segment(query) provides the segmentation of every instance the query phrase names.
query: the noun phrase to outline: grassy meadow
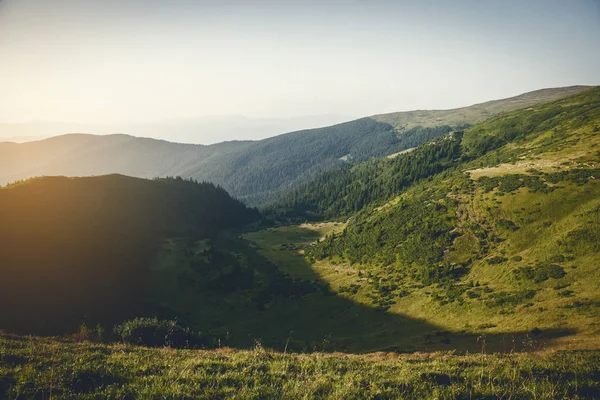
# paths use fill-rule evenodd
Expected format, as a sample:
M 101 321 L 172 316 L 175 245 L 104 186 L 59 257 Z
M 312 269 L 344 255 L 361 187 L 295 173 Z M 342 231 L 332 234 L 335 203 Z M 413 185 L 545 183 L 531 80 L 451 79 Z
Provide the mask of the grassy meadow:
M 10 399 L 99 399 L 110 398 L 133 399 L 265 399 L 269 398 L 304 399 L 320 398 L 343 399 L 407 399 L 420 398 L 443 399 L 571 399 L 598 398 L 600 394 L 600 352 L 553 352 L 498 354 L 477 353 L 460 355 L 447 352 L 406 354 L 378 353 L 359 355 L 320 352 L 308 354 L 273 352 L 259 346 L 250 350 L 235 350 L 228 348 L 213 350 L 178 350 L 167 348 L 154 349 L 116 344 L 110 345 L 87 342 L 4 335 L 0 335 L 0 397 Z

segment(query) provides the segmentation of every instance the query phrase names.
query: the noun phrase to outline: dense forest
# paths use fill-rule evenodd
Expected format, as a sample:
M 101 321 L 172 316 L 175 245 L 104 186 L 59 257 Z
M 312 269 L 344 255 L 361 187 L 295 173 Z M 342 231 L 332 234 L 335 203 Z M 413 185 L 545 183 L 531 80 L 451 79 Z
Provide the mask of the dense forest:
M 334 170 L 365 161 L 378 158 L 412 148 L 428 140 L 446 134 L 456 128 L 446 125 L 433 128 L 416 127 L 406 131 L 398 132 L 391 125 L 380 123 L 369 118 L 365 118 L 354 121 L 324 128 L 296 132 L 266 140 L 240 154 L 233 153 L 223 162 L 213 168 L 207 166 L 200 174 L 208 179 L 223 183 L 224 187 L 230 188 L 233 195 L 238 196 L 249 204 L 262 204 L 278 197 L 287 190 L 324 172 Z
M 463 133 L 455 132 L 428 143 L 407 154 L 390 159 L 385 158 L 363 163 L 322 174 L 310 182 L 301 186 L 287 195 L 280 201 L 267 208 L 267 212 L 279 214 L 285 218 L 302 219 L 335 218 L 348 217 L 371 203 L 387 199 L 420 180 L 431 176 L 457 165 L 460 157 L 460 145 Z
M 568 143 L 557 143 L 566 133 L 562 131 L 565 119 L 569 119 L 570 127 L 583 125 L 591 121 L 590 113 L 597 109 L 597 105 L 592 100 L 584 104 L 566 104 L 552 103 L 533 113 L 514 112 L 508 115 L 494 118 L 467 131 L 466 135 L 459 131 L 428 142 L 418 147 L 414 151 L 389 159 L 384 158 L 347 166 L 341 169 L 321 174 L 314 179 L 288 192 L 281 200 L 266 207 L 267 212 L 278 214 L 291 219 L 317 219 L 346 218 L 370 204 L 378 204 L 398 194 L 404 189 L 421 180 L 457 166 L 474 166 L 481 167 L 493 165 L 502 162 L 514 162 L 525 149 L 519 148 L 512 149 L 507 148 L 484 157 L 487 154 L 508 144 L 517 145 L 533 140 L 537 136 L 551 130 L 553 135 L 546 140 L 548 146 L 537 148 L 537 152 L 547 151 L 549 146 L 563 146 Z M 449 130 L 449 127 L 434 130 L 439 133 Z M 431 135 L 426 133 L 418 136 L 422 139 Z M 416 132 L 430 132 L 420 127 Z

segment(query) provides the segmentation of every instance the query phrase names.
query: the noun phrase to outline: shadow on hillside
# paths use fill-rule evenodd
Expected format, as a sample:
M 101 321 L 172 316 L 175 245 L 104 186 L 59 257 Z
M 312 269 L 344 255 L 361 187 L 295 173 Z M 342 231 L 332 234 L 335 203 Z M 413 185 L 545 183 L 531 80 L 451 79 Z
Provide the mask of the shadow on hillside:
M 4 275 L 1 284 L 0 328 L 13 333 L 50 335 L 74 333 L 81 322 L 85 321 L 92 327 L 100 322 L 108 333 L 113 325 L 125 319 L 143 315 L 172 318 L 219 339 L 218 345 L 239 348 L 253 348 L 259 345 L 281 351 L 331 351 L 354 352 L 391 351 L 400 352 L 450 350 L 455 349 L 472 352 L 536 350 L 551 343 L 557 338 L 575 333 L 566 330 L 545 331 L 537 336 L 523 332 L 488 334 L 449 332 L 425 321 L 380 311 L 333 293 L 301 256 L 286 259 L 289 274 L 282 271 L 257 251 L 256 246 L 232 233 L 213 238 L 215 247 L 221 249 L 221 264 L 215 263 L 217 253 L 211 253 L 212 264 L 208 271 L 201 269 L 190 281 L 188 274 L 196 268 L 193 252 L 188 244 L 168 251 L 174 268 L 155 282 L 162 298 L 145 305 L 140 303 L 145 282 L 152 279 L 147 272 L 159 246 L 143 235 L 119 236 L 108 233 L 99 236 L 96 229 L 94 236 L 77 238 L 81 247 L 71 248 L 76 233 L 69 232 L 48 242 L 49 235 L 29 240 L 12 240 L 23 245 L 10 248 L 5 245 L 0 257 Z M 310 241 L 315 233 L 307 229 L 300 239 Z M 236 266 L 233 259 L 243 260 L 247 268 Z M 199 240 L 185 239 L 181 243 L 195 244 Z M 40 266 L 23 271 L 23 265 Z M 74 274 L 86 265 L 85 274 Z M 281 255 L 295 254 L 282 248 Z M 225 270 L 233 271 L 224 281 Z M 127 264 L 127 271 L 119 269 Z
M 300 255 L 294 262 L 293 275 L 304 280 L 294 280 L 293 285 L 301 285 L 310 277 L 317 291 L 299 296 L 290 294 L 289 290 L 280 285 L 269 288 L 271 297 L 264 307 L 230 305 L 220 322 L 221 332 L 227 332 L 228 339 L 222 345 L 241 348 L 251 348 L 259 345 L 281 351 L 336 351 L 357 353 L 379 351 L 403 352 L 452 350 L 474 352 L 488 351 L 503 352 L 538 350 L 551 345 L 558 338 L 574 334 L 573 330 L 548 330 L 534 334 L 530 332 L 485 333 L 461 332 L 451 332 L 425 321 L 386 312 L 358 303 L 323 289 L 326 285 Z M 244 254 L 252 265 L 263 274 L 268 273 L 272 282 L 277 282 L 279 277 L 287 275 L 258 252 L 256 246 L 238 237 L 230 236 L 221 245 Z M 307 230 L 306 237 L 314 234 Z M 299 269 L 302 264 L 305 273 Z

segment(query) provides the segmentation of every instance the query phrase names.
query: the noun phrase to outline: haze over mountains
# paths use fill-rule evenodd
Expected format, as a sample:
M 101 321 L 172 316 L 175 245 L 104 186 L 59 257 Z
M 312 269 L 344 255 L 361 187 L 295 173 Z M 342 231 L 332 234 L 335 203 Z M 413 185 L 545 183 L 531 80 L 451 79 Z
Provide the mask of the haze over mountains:
M 291 118 L 249 118 L 244 116 L 230 115 L 221 115 L 193 119 L 137 123 L 90 124 L 58 122 L 0 123 L 0 141 L 28 142 L 71 133 L 83 133 L 101 135 L 124 133 L 134 136 L 161 139 L 168 137 L 171 142 L 198 144 L 210 144 L 233 140 L 258 140 L 270 137 L 284 132 L 321 127 L 353 119 L 339 115 L 324 115 L 302 116 Z
M 24 144 L 0 143 L 0 184 L 42 175 L 88 176 L 115 173 L 144 178 L 179 176 L 209 181 L 223 186 L 229 193 L 251 205 L 263 204 L 275 200 L 286 190 L 313 177 L 318 173 L 339 167 L 349 162 L 358 162 L 399 152 L 416 146 L 434 137 L 465 126 L 475 124 L 500 113 L 569 96 L 589 88 L 584 85 L 563 88 L 545 89 L 509 98 L 452 110 L 412 111 L 378 115 L 324 128 L 297 131 L 258 141 L 233 141 L 206 146 L 174 143 L 124 135 L 95 136 L 82 134 L 61 136 Z M 241 132 L 237 137 L 245 137 Z

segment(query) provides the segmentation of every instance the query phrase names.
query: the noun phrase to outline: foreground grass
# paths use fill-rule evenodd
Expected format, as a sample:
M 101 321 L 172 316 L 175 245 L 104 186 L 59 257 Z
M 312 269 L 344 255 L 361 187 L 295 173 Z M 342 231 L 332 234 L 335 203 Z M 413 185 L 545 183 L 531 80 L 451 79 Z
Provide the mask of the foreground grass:
M 556 352 L 501 355 L 491 354 L 457 355 L 450 353 L 400 355 L 387 353 L 352 355 L 333 353 L 289 354 L 269 352 L 259 347 L 249 351 L 225 349 L 215 350 L 193 350 L 153 349 L 120 345 L 107 345 L 30 337 L 0 335 L 0 398 L 34 398 L 174 398 L 207 399 L 230 398 L 329 398 L 340 399 L 363 398 L 524 398 L 529 399 L 596 398 L 600 396 L 600 352 Z

